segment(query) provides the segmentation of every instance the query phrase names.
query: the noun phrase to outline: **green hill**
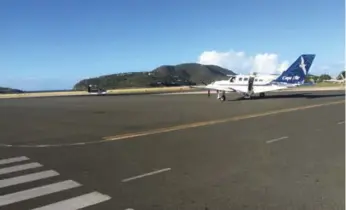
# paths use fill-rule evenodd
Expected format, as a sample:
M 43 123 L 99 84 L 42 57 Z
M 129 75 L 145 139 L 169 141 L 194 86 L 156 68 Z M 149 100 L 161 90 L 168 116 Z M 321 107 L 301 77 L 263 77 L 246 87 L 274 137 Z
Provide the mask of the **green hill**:
M 0 87 L 0 94 L 13 93 L 22 93 L 23 91 L 16 89 L 14 89 L 6 87 Z
M 191 85 L 200 84 L 204 82 L 208 83 L 214 80 L 218 80 L 227 78 L 227 75 L 232 75 L 236 74 L 232 71 L 218 66 L 212 65 L 205 65 L 194 63 L 183 63 L 185 64 L 173 65 L 167 65 L 161 66 L 149 72 L 136 72 L 115 74 L 102 76 L 94 78 L 85 79 L 75 84 L 74 89 L 79 90 L 85 90 L 89 84 L 96 85 L 103 88 L 108 89 L 124 88 L 135 87 L 143 87 L 168 86 Z

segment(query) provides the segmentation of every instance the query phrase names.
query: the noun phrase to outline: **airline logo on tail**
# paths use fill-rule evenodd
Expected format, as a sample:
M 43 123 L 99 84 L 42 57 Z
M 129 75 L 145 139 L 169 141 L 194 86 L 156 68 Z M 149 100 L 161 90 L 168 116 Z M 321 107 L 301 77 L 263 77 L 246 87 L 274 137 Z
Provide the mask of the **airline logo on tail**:
M 283 80 L 287 82 L 290 81 L 294 80 L 295 81 L 299 80 L 300 78 L 300 76 L 283 76 L 282 79 Z
M 297 58 L 297 60 L 285 71 L 275 80 L 272 82 L 279 83 L 300 84 L 304 83 L 305 78 L 307 75 L 315 57 L 315 54 L 304 54 Z
M 307 75 L 307 71 L 305 67 L 306 67 L 306 66 L 303 56 L 301 56 L 301 64 L 298 66 L 304 71 L 304 75 Z

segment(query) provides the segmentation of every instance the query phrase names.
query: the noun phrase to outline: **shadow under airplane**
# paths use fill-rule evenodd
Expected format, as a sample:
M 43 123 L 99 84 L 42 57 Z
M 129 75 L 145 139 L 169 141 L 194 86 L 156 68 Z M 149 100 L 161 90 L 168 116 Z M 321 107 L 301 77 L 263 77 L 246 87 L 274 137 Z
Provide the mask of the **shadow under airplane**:
M 322 98 L 337 97 L 341 97 L 341 96 L 345 97 L 345 92 L 341 93 L 333 94 L 323 94 L 305 93 L 300 93 L 287 95 L 283 94 L 279 95 L 267 95 L 264 97 L 255 96 L 250 99 L 249 99 L 242 97 L 233 99 L 229 99 L 228 101 L 232 101 L 247 100 L 261 100 L 272 99 L 276 99 L 295 98 L 302 98 L 311 99 Z

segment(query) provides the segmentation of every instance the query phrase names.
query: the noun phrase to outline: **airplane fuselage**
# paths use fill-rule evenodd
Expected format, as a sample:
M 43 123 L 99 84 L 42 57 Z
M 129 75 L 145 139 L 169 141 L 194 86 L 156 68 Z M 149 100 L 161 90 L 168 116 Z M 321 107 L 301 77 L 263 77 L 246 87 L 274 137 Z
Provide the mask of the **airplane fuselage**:
M 232 85 L 238 86 L 236 85 L 243 86 L 247 86 L 249 82 L 251 75 L 233 75 L 235 76 L 231 76 L 229 79 L 225 80 L 216 81 L 208 85 L 219 86 L 228 86 Z M 255 76 L 253 84 L 254 86 L 259 85 L 263 86 L 264 85 L 268 84 L 272 81 L 278 77 L 278 75 L 258 75 L 256 76 Z
M 235 76 L 231 76 L 228 80 L 224 80 L 216 81 L 208 85 L 207 84 L 207 88 L 216 89 L 225 89 L 229 88 L 229 91 L 224 91 L 227 92 L 234 92 L 233 87 L 237 87 L 235 88 L 241 91 L 238 92 L 245 92 L 249 95 L 252 95 L 251 91 L 252 89 L 257 90 L 254 92 L 261 92 L 260 89 L 264 89 L 263 90 L 264 93 L 268 87 L 271 86 L 270 84 L 273 80 L 277 78 L 277 75 L 258 75 L 254 77 L 255 76 L 249 75 L 233 75 Z M 251 90 L 249 90 L 249 81 L 252 76 L 253 78 L 253 84 Z M 277 84 L 278 86 L 281 84 Z

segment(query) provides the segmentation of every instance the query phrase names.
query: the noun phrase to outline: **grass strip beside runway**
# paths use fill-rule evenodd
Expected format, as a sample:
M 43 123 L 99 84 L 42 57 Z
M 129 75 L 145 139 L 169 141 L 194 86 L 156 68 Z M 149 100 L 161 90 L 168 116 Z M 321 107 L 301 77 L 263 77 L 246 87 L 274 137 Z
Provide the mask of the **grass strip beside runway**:
M 107 94 L 139 94 L 162 93 L 180 92 L 197 91 L 201 91 L 200 89 L 191 88 L 187 86 L 182 86 L 178 87 L 166 87 L 144 88 L 139 88 L 117 89 L 113 89 L 107 90 Z M 60 92 L 47 92 L 25 93 L 4 94 L 0 94 L 0 98 L 18 98 L 39 97 L 65 96 L 71 96 L 86 95 L 89 93 L 86 91 L 62 91 Z M 303 86 L 295 88 L 291 88 L 282 90 L 280 91 L 287 91 L 316 90 L 320 91 L 335 90 L 342 90 L 346 88 L 339 84 L 319 83 L 314 86 Z M 203 92 L 207 90 L 202 90 Z
M 107 90 L 107 94 L 136 94 L 155 93 L 176 92 L 184 92 L 182 91 L 190 90 L 190 88 L 185 86 L 180 86 L 182 87 L 170 87 L 148 88 L 140 88 L 118 89 L 113 89 Z M 42 97 L 63 96 L 71 96 L 86 95 L 89 93 L 86 91 L 66 91 L 64 92 L 48 92 L 28 93 L 24 93 L 4 94 L 0 94 L 0 98 L 19 98 L 38 97 Z

